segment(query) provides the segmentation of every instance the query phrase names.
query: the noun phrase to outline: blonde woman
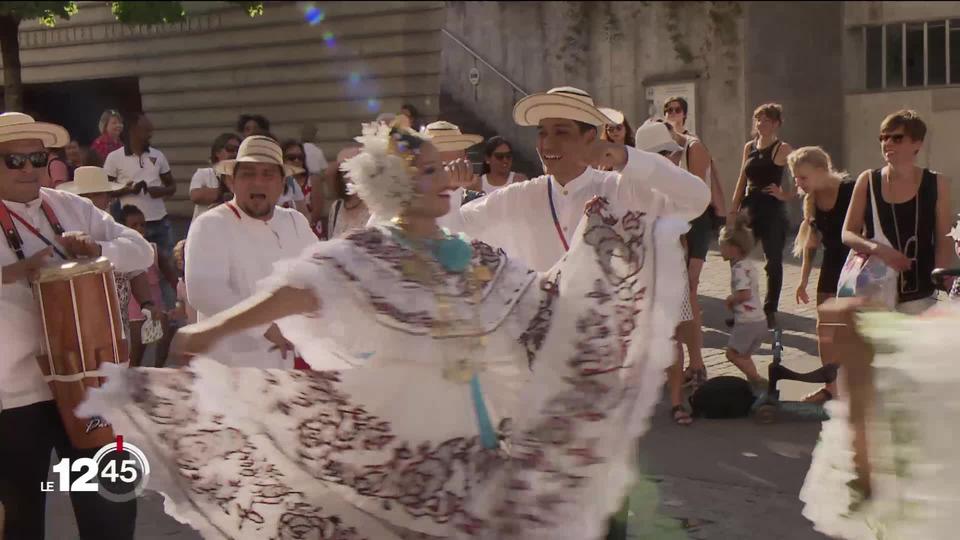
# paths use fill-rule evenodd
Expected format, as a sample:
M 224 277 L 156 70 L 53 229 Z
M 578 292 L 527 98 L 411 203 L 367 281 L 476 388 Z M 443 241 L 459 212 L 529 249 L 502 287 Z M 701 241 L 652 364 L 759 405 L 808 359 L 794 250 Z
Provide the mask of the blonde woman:
M 810 299 L 807 290 L 808 282 L 817 248 L 822 245 L 824 252 L 818 278 L 816 294 L 816 306 L 820 305 L 831 297 L 836 296 L 839 277 L 850 248 L 842 243 L 843 225 L 856 183 L 847 179 L 844 174 L 834 169 L 830 156 L 820 147 L 807 146 L 795 150 L 788 155 L 787 160 L 791 172 L 803 197 L 803 220 L 793 248 L 794 255 L 802 258 L 801 279 L 796 291 L 797 303 L 809 303 Z M 832 383 L 805 398 L 807 402 L 824 403 L 836 396 L 836 384 Z M 821 361 L 825 363 L 836 361 L 829 346 L 820 334 L 820 327 L 818 322 L 818 339 Z

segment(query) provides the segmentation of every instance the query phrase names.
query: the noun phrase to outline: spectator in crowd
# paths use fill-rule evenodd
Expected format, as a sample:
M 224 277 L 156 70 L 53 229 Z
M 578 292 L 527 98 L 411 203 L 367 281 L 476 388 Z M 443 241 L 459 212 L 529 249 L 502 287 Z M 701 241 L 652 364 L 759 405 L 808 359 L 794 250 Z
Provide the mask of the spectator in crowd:
M 615 124 L 609 124 L 605 125 L 600 135 L 601 139 L 628 146 L 635 147 L 635 135 L 631 126 L 621 111 L 609 108 L 599 108 L 607 117 L 616 122 Z
M 190 199 L 195 205 L 193 220 L 212 207 L 230 199 L 231 195 L 224 181 L 215 171 L 215 165 L 222 160 L 235 158 L 240 142 L 240 137 L 233 133 L 222 133 L 212 143 L 210 151 L 210 160 L 211 166 L 197 169 L 190 182 Z
M 759 291 L 759 276 L 755 264 L 748 257 L 754 246 L 753 234 L 748 225 L 748 216 L 739 215 L 720 230 L 719 245 L 722 257 L 731 263 L 731 293 L 725 300 L 727 308 L 734 313 L 734 323 L 726 350 L 726 358 L 744 373 L 757 395 L 766 390 L 768 381 L 760 375 L 752 359 L 752 354 L 758 350 L 769 334 L 761 306 Z
M 791 146 L 779 139 L 778 132 L 782 125 L 782 108 L 779 104 L 770 103 L 759 106 L 754 112 L 754 137 L 744 145 L 741 172 L 735 190 L 731 210 L 734 214 L 745 210 L 750 220 L 750 227 L 761 243 L 766 261 L 765 270 L 767 278 L 766 295 L 763 308 L 770 328 L 775 327 L 783 278 L 783 253 L 786 242 L 788 223 L 785 202 L 791 199 L 795 193 L 782 187 L 783 175 L 787 155 L 793 150 Z M 727 222 L 732 223 L 737 219 L 732 213 Z
M 688 113 L 688 102 L 684 97 L 678 96 L 671 96 L 664 101 L 663 108 L 664 119 L 671 125 L 674 131 L 682 135 L 695 136 L 687 129 L 686 124 Z
M 89 166 L 102 167 L 104 160 L 97 151 L 90 147 L 82 148 L 80 166 Z
M 63 148 L 48 148 L 47 174 L 46 181 L 42 183 L 43 187 L 54 188 L 63 183 L 71 181 L 71 170 L 67 163 L 64 150 Z
M 842 235 L 843 224 L 853 194 L 854 182 L 847 180 L 845 174 L 834 170 L 830 156 L 822 148 L 809 146 L 796 149 L 788 155 L 788 164 L 792 175 L 796 180 L 798 191 L 803 193 L 803 220 L 795 240 L 793 250 L 794 256 L 802 257 L 801 278 L 796 290 L 796 302 L 806 304 L 810 301 L 807 291 L 808 282 L 817 248 L 822 245 L 824 250 L 816 291 L 816 305 L 819 306 L 828 299 L 836 296 L 840 274 L 849 253 L 849 247 L 843 244 Z M 837 362 L 832 349 L 832 340 L 825 338 L 820 325 L 818 312 L 818 324 L 817 328 L 820 357 L 823 363 Z M 805 398 L 806 402 L 824 403 L 837 395 L 836 383 L 831 383 Z
M 322 149 L 315 144 L 317 133 L 316 125 L 312 122 L 306 122 L 302 127 L 301 133 L 304 153 L 305 153 L 305 168 L 311 172 L 306 180 L 306 187 L 305 194 L 310 215 L 311 226 L 317 233 L 322 238 L 323 223 L 326 217 L 326 202 L 330 196 L 330 185 L 325 182 L 325 172 L 328 164 Z
M 124 124 L 123 119 L 119 112 L 113 109 L 108 109 L 102 113 L 98 125 L 98 131 L 100 134 L 93 142 L 91 146 L 103 161 L 112 152 L 122 147 L 123 145 L 121 138 L 124 128 Z
M 919 314 L 933 306 L 937 300 L 937 290 L 930 276 L 935 267 L 949 267 L 953 256 L 948 236 L 952 220 L 950 186 L 948 178 L 929 169 L 917 167 L 916 161 L 923 144 L 927 129 L 925 123 L 914 110 L 901 110 L 887 116 L 881 124 L 879 138 L 881 151 L 886 164 L 881 168 L 863 171 L 857 180 L 843 227 L 842 239 L 845 244 L 859 253 L 875 255 L 899 273 L 896 309 L 902 313 Z
M 73 139 L 67 145 L 64 149 L 68 166 L 72 167 L 73 169 L 82 166 L 83 153 L 84 149 L 79 144 L 77 140 Z
M 326 238 L 333 239 L 341 237 L 352 230 L 365 227 L 370 217 L 370 213 L 364 201 L 355 193 L 348 193 L 347 185 L 351 182 L 340 169 L 341 163 L 357 155 L 360 151 L 359 147 L 354 146 L 343 149 L 338 154 L 335 166 L 328 169 L 327 176 L 332 176 L 331 181 L 335 188 L 338 199 L 332 204 L 330 211 Z
M 261 115 L 253 115 L 243 114 L 238 117 L 237 130 L 243 138 L 253 135 L 265 135 L 269 133 L 270 129 L 270 124 L 267 118 Z
M 177 271 L 179 278 L 177 286 L 177 301 L 176 306 L 171 315 L 170 319 L 179 325 L 188 324 L 193 324 L 197 322 L 197 315 L 196 311 L 189 303 L 186 295 L 185 272 L 185 252 L 186 240 L 181 240 L 174 246 L 174 257 Z
M 307 193 L 304 189 L 311 172 L 305 167 L 305 154 L 302 143 L 295 140 L 286 140 L 281 147 L 283 155 L 284 164 L 288 166 L 290 173 L 285 179 L 283 194 L 277 204 L 282 207 L 294 209 L 302 213 L 309 221 L 311 216 L 308 206 L 308 200 Z
M 405 103 L 400 110 L 400 114 L 408 118 L 408 127 L 413 130 L 418 132 L 421 130 L 422 126 L 419 113 L 415 106 L 409 103 Z
M 524 174 L 512 171 L 513 157 L 513 148 L 511 142 L 500 136 L 494 136 L 487 140 L 484 149 L 485 158 L 478 184 L 475 189 L 486 194 L 491 193 L 505 186 L 528 179 Z
M 118 181 L 123 187 L 119 192 L 121 205 L 133 205 L 140 209 L 145 218 L 145 238 L 156 245 L 161 259 L 169 261 L 172 257 L 173 240 L 171 227 L 164 200 L 175 194 L 176 185 L 166 158 L 162 152 L 150 145 L 154 127 L 149 119 L 142 111 L 132 115 L 125 124 L 124 145 L 108 155 L 103 167 L 112 181 Z M 166 278 L 162 283 L 166 309 L 171 309 L 175 301 L 176 276 L 170 264 L 161 268 L 167 271 Z

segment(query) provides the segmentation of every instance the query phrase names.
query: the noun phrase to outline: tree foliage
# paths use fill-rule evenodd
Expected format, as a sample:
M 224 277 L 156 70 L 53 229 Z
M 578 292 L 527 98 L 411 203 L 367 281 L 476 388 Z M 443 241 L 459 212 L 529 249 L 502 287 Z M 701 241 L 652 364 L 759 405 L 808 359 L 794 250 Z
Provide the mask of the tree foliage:
M 54 26 L 56 18 L 68 19 L 77 13 L 78 9 L 76 2 L 70 1 L 12 2 L 0 2 L 0 16 L 6 16 L 18 21 L 36 19 L 48 26 Z

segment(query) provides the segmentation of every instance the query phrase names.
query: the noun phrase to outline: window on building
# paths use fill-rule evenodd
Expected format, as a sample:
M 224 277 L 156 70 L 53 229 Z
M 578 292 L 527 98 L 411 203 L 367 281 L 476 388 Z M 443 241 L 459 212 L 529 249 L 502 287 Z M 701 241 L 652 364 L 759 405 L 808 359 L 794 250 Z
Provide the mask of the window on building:
M 903 47 L 902 24 L 888 24 L 885 28 L 886 47 L 885 56 L 886 73 L 885 80 L 885 87 L 890 88 L 903 87 Z
M 947 83 L 946 76 L 946 21 L 936 21 L 927 24 L 927 85 L 942 85 Z
M 863 36 L 865 71 L 865 85 L 867 89 L 884 89 L 951 84 L 960 84 L 960 19 L 921 22 L 897 23 L 863 27 Z
M 882 28 L 878 26 L 867 27 L 865 32 L 866 76 L 866 87 L 869 89 L 878 89 L 883 87 L 882 80 L 883 71 L 882 40 L 883 35 Z

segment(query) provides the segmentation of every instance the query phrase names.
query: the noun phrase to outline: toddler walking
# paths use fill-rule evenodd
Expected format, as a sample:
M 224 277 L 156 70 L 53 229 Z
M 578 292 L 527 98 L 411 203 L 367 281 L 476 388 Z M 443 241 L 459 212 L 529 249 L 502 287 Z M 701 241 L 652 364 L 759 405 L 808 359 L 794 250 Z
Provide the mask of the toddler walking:
M 726 305 L 734 314 L 734 321 L 726 351 L 726 358 L 742 371 L 757 393 L 766 389 L 767 380 L 760 376 L 751 356 L 761 345 L 769 332 L 759 293 L 759 274 L 755 264 L 747 258 L 754 246 L 754 238 L 745 217 L 741 216 L 733 223 L 722 228 L 719 235 L 720 252 L 724 259 L 731 262 L 731 293 L 726 300 Z

